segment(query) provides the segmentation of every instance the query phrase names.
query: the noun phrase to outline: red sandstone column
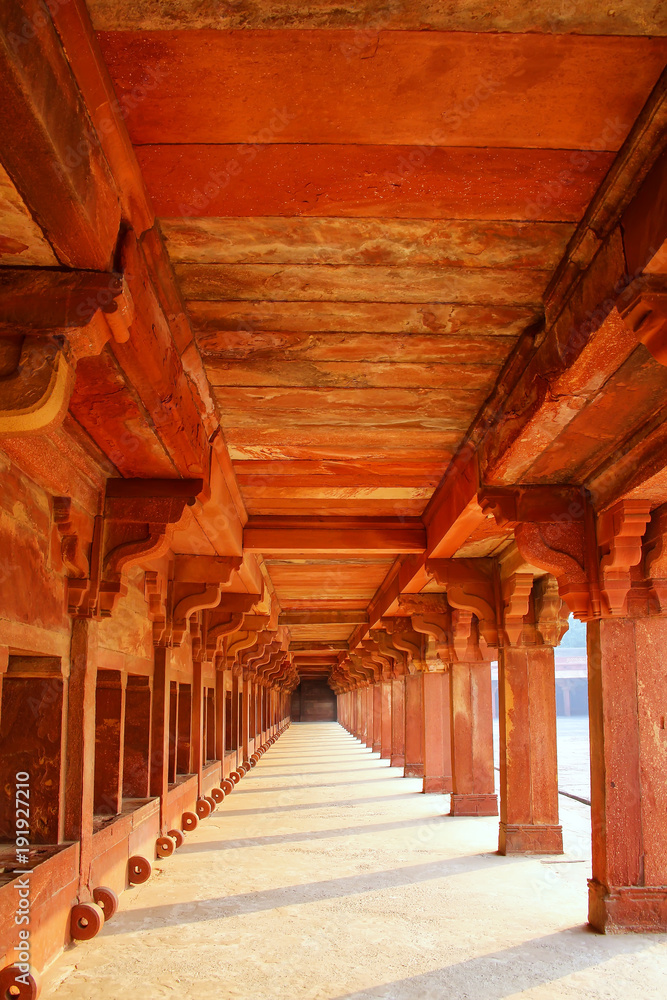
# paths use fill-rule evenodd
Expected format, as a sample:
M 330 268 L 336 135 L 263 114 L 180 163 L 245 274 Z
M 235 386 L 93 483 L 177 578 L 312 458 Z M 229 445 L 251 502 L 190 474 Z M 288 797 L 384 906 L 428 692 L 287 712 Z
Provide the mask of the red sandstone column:
M 224 777 L 225 735 L 225 694 L 224 671 L 216 668 L 215 701 L 215 758 L 221 762 L 221 776 Z
M 166 832 L 164 811 L 166 804 L 169 779 L 170 735 L 170 650 L 163 647 L 155 647 L 152 709 L 150 781 L 150 794 L 160 798 L 161 820 L 161 832 Z
M 388 759 L 391 757 L 392 739 L 392 681 L 381 681 L 381 742 L 380 757 Z
M 667 645 L 667 618 L 651 617 L 596 620 L 588 624 L 588 650 L 591 768 L 592 835 L 593 852 L 592 877 L 589 883 L 589 922 L 599 931 L 667 931 L 667 670 L 665 664 Z
M 500 821 L 499 854 L 531 853 L 562 854 L 562 828 L 559 824 L 556 740 L 556 713 L 554 655 L 553 646 L 506 646 L 499 651 L 500 774 Z
M 241 729 L 241 753 L 240 762 L 247 760 L 249 756 L 249 749 L 251 721 L 252 681 L 249 676 L 244 676 L 243 681 L 242 718 Z M 279 718 L 282 714 L 282 707 L 279 710 Z
M 421 673 L 405 675 L 405 761 L 404 776 L 409 777 L 423 777 L 424 773 L 423 740 L 423 677 Z
M 68 841 L 80 841 L 80 879 L 83 886 L 89 886 L 92 854 L 94 787 L 95 714 L 98 645 L 97 622 L 87 619 L 74 619 L 72 623 L 70 670 L 68 688 L 64 838 Z
M 405 767 L 405 676 L 392 680 L 391 685 L 392 711 L 392 740 L 390 766 Z
M 448 794 L 452 789 L 451 743 L 450 728 L 450 702 L 449 679 L 444 671 L 423 673 L 423 723 L 424 767 L 423 792 Z
M 193 661 L 192 696 L 192 763 L 193 771 L 197 776 L 198 795 L 201 796 L 203 792 L 203 766 L 205 757 L 203 713 L 204 712 L 203 699 L 204 695 L 202 679 L 202 661 L 197 659 Z
M 365 722 L 364 743 L 368 748 L 373 749 L 373 736 L 374 726 L 373 711 L 374 705 L 373 686 L 368 684 L 364 691 L 365 701 Z
M 498 807 L 495 785 L 493 749 L 493 721 L 491 671 L 489 662 L 452 662 L 449 673 L 452 719 L 451 743 L 452 751 L 452 790 L 450 815 L 498 815 Z
M 372 736 L 372 750 L 379 754 L 381 750 L 381 719 L 382 701 L 381 684 L 377 681 L 372 688 L 373 719 Z

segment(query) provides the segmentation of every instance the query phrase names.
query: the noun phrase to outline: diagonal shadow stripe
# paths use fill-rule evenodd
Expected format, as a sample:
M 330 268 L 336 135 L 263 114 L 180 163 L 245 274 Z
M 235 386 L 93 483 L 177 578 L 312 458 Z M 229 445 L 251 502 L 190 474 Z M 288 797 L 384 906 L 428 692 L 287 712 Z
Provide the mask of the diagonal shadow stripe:
M 525 858 L 514 857 L 500 858 L 496 855 L 467 855 L 461 857 L 369 873 L 203 900 L 134 909 L 116 915 L 113 922 L 104 926 L 104 932 L 113 935 L 150 931 L 159 927 L 221 919 L 226 917 L 269 910 L 281 907 L 317 903 L 326 900 L 365 894 L 441 879 L 500 865 L 527 863 Z

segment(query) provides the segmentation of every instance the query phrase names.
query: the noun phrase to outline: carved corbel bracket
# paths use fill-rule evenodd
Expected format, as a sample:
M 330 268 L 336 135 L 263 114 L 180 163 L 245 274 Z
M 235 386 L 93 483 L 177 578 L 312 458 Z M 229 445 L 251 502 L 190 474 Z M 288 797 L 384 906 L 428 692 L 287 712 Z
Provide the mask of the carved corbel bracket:
M 216 607 L 205 612 L 205 630 L 207 650 L 209 657 L 222 650 L 222 646 L 225 638 L 241 630 L 245 618 L 250 615 L 255 607 L 262 599 L 262 594 L 232 593 L 225 593 Z
M 533 573 L 515 573 L 503 580 L 501 585 L 503 604 L 503 626 L 508 642 L 512 645 L 519 644 L 523 635 L 530 606 L 530 600 L 533 587 Z
M 602 557 L 600 564 L 602 580 L 602 590 L 609 612 L 613 615 L 622 615 L 625 609 L 628 595 L 631 585 L 631 568 L 640 564 L 642 555 L 642 539 L 651 516 L 649 502 L 641 500 L 620 500 L 599 517 L 597 527 L 598 543 Z
M 365 686 L 369 684 L 374 684 L 376 680 L 377 665 L 373 664 L 370 660 L 355 653 L 350 653 L 347 658 L 350 673 L 358 678 L 361 684 Z
M 380 624 L 391 635 L 391 642 L 394 647 L 405 654 L 408 673 L 415 673 L 423 662 L 426 654 L 426 642 L 423 634 L 416 631 L 413 627 L 411 617 L 407 616 L 399 616 L 395 617 L 383 617 Z
M 172 645 L 177 647 L 181 645 L 188 630 L 188 626 L 193 615 L 202 610 L 215 607 L 220 601 L 221 584 L 204 585 L 203 590 L 197 590 L 181 598 L 174 608 L 171 633 Z
M 368 656 L 378 666 L 380 673 L 379 679 L 388 679 L 391 677 L 393 661 L 381 651 L 380 647 L 376 640 L 372 637 L 359 643 L 358 649 L 363 651 L 362 656 Z
M 391 637 L 383 626 L 383 628 L 370 629 L 370 636 L 376 643 L 381 654 L 392 661 L 391 673 L 393 678 L 397 678 L 404 675 L 407 670 L 407 655 L 404 650 L 398 649 L 393 642 Z
M 60 423 L 66 414 L 73 389 L 76 363 L 82 357 L 98 355 L 110 339 L 127 340 L 132 316 L 132 302 L 121 275 L 80 271 L 59 271 L 52 269 L 7 269 L 0 273 L 0 434 L 16 435 L 42 432 L 47 427 Z
M 158 646 L 167 646 L 167 621 L 165 592 L 166 588 L 160 572 L 153 570 L 147 570 L 144 574 L 144 597 L 148 606 L 148 616 L 152 622 L 153 634 L 153 645 Z
M 94 519 L 77 510 L 69 496 L 53 497 L 53 521 L 60 536 L 61 542 L 60 548 L 63 565 L 67 575 L 67 592 L 68 614 L 76 616 L 85 602 L 90 587 L 90 553 L 94 530 Z
M 660 364 L 667 365 L 667 281 L 664 275 L 655 275 L 639 276 L 625 289 L 619 298 L 617 306 L 620 315 L 627 326 Z
M 61 422 L 66 414 L 74 384 L 74 368 L 68 358 L 63 345 L 55 338 L 42 339 L 25 338 L 11 367 L 10 356 L 15 354 L 13 342 L 0 338 L 0 371 L 5 371 L 0 376 L 0 434 L 14 435 L 41 432 L 47 427 Z
M 173 605 L 170 626 L 172 646 L 180 646 L 186 634 L 191 616 L 202 610 L 217 607 L 220 601 L 221 590 L 230 584 L 234 572 L 241 567 L 242 557 L 229 557 L 190 555 L 177 555 L 174 562 L 172 595 Z
M 226 654 L 227 668 L 231 667 L 235 675 L 239 675 L 243 667 L 241 655 L 244 651 L 253 648 L 258 641 L 258 637 L 270 623 L 270 615 L 245 615 L 242 629 L 226 640 Z
M 445 588 L 449 605 L 453 608 L 475 614 L 478 620 L 481 634 L 489 646 L 498 646 L 498 627 L 496 611 L 496 601 L 492 573 L 493 566 L 487 560 L 461 559 L 431 559 L 426 562 L 426 572 Z
M 660 614 L 667 614 L 667 503 L 652 513 L 650 523 L 645 535 L 643 547 L 643 558 L 644 574 L 649 586 L 649 592 Z
M 193 504 L 202 487 L 202 480 L 153 480 L 115 479 L 108 481 L 103 514 L 95 518 L 87 561 L 83 555 L 83 546 L 72 539 L 71 507 L 64 498 L 58 498 L 55 510 L 55 518 L 64 540 L 67 556 L 65 561 L 70 571 L 69 586 L 68 604 L 70 614 L 79 617 L 105 618 L 111 615 L 120 596 L 127 592 L 122 576 L 129 567 L 157 557 L 169 548 L 170 531 L 180 520 L 186 505 Z M 150 588 L 146 599 L 151 597 Z
M 164 480 L 108 479 L 104 506 L 98 612 L 99 617 L 106 617 L 111 614 L 120 595 L 126 591 L 121 576 L 129 567 L 160 556 L 168 550 L 173 529 L 182 516 L 186 506 L 192 506 L 203 487 L 203 480 Z
M 556 578 L 561 596 L 575 617 L 585 619 L 591 616 L 591 600 L 589 580 L 584 568 L 585 558 L 585 531 L 583 522 L 521 523 L 515 530 L 515 539 L 520 553 L 530 564 L 546 571 Z
M 450 606 L 443 594 L 407 594 L 398 598 L 399 611 L 410 613 L 413 629 L 427 637 L 425 659 L 422 667 L 428 671 L 445 669 L 454 657 Z
M 486 488 L 480 491 L 479 500 L 482 509 L 493 514 L 498 524 L 504 527 L 511 523 L 514 528 L 515 541 L 520 554 L 529 565 L 552 574 L 556 577 L 561 595 L 577 618 L 589 619 L 594 609 L 589 578 L 586 570 L 587 564 L 594 560 L 597 575 L 597 555 L 594 538 L 587 537 L 587 526 L 591 513 L 585 491 L 578 487 L 523 486 L 507 488 Z

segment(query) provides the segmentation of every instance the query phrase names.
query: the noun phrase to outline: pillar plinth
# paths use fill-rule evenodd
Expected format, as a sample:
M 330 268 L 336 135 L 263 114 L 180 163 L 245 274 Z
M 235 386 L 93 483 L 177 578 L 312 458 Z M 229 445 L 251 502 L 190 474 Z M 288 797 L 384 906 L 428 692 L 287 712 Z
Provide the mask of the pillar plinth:
M 482 794 L 462 794 L 452 793 L 450 805 L 450 815 L 469 816 L 498 816 L 498 802 L 496 793 Z
M 667 675 L 663 655 L 667 644 L 667 618 L 650 617 L 597 620 L 588 624 L 589 693 L 591 756 L 592 878 L 589 884 L 589 923 L 603 933 L 667 931 L 667 730 L 665 726 L 665 706 L 667 702 Z
M 562 832 L 558 819 L 557 741 L 554 654 L 553 646 L 507 646 L 499 652 L 500 755 L 500 784 L 501 798 L 499 844 L 499 854 L 563 854 Z
M 490 662 L 453 662 L 449 673 L 452 713 L 451 750 L 452 754 L 452 792 L 450 808 L 450 815 L 498 816 L 498 805 L 495 787 L 493 744 L 492 692 Z

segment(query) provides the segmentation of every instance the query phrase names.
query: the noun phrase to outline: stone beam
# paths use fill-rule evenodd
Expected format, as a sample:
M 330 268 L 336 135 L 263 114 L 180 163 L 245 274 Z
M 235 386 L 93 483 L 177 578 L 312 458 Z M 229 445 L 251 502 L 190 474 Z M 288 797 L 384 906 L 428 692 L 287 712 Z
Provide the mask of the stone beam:
M 297 625 L 346 624 L 368 624 L 368 614 L 365 610 L 352 611 L 329 609 L 313 611 L 282 611 L 279 616 L 279 624 L 288 626 Z
M 426 540 L 422 524 L 407 525 L 402 519 L 344 518 L 324 518 L 300 519 L 286 516 L 271 518 L 250 518 L 244 530 L 244 550 L 265 554 L 282 554 L 296 552 L 329 552 L 339 554 L 354 554 L 364 552 L 380 554 L 417 553 L 424 551 Z

